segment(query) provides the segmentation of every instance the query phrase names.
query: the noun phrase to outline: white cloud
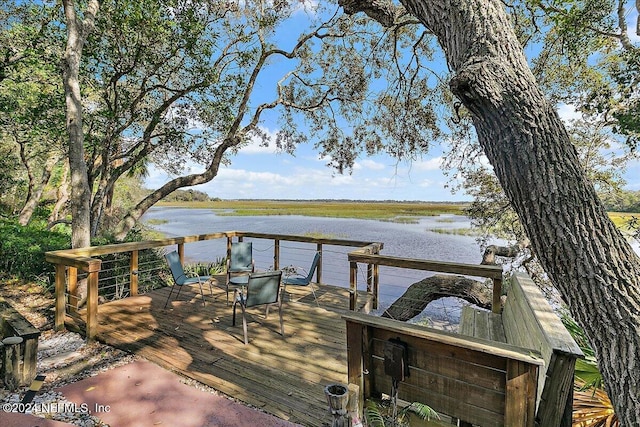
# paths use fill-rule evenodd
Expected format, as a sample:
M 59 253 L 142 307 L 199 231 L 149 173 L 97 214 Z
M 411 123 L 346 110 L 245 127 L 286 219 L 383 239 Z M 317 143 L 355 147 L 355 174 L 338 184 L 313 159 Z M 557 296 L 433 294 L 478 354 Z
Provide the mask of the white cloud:
M 413 163 L 412 167 L 419 171 L 433 171 L 440 170 L 443 160 L 444 159 L 440 156 L 425 160 L 417 161 Z
M 317 1 L 313 0 L 300 0 L 296 9 L 296 13 L 303 12 L 306 14 L 315 15 L 317 12 L 319 8 L 319 4 Z
M 263 141 L 259 138 L 254 136 L 249 144 L 243 147 L 239 151 L 239 153 L 244 154 L 252 155 L 259 154 L 274 154 L 278 152 L 278 151 L 275 145 L 275 132 L 264 128 L 260 130 L 266 133 L 269 139 L 268 146 L 263 146 Z
M 364 159 L 364 160 L 356 162 L 355 162 L 354 166 L 354 170 L 376 170 L 374 171 L 384 170 L 386 167 L 383 163 L 377 162 L 373 160 L 369 159 Z
M 562 120 L 566 123 L 572 120 L 577 120 L 582 118 L 581 113 L 577 112 L 574 106 L 572 105 L 562 103 L 558 105 L 558 114 Z

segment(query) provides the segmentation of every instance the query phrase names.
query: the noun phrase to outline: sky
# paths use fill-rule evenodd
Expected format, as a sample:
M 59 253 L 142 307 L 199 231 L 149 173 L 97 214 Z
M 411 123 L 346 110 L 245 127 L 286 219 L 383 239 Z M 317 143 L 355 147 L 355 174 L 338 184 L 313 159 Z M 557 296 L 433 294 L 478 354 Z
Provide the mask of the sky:
M 399 162 L 387 156 L 362 157 L 356 162 L 352 173 L 339 174 L 326 165 L 327 160 L 321 158 L 311 144 L 299 146 L 294 156 L 276 151 L 275 147 L 267 148 L 255 143 L 246 147 L 231 159 L 231 165 L 221 167 L 218 176 L 208 183 L 192 188 L 222 199 L 341 199 L 364 200 L 469 201 L 470 197 L 462 192 L 451 193 L 452 184 L 440 168 L 443 153 L 441 147 L 434 147 L 430 154 L 411 162 Z M 625 176 L 628 190 L 640 191 L 640 160 L 631 161 Z M 145 183 L 148 188 L 158 188 L 171 178 L 158 168 L 153 168 Z M 578 116 L 568 105 L 558 111 L 567 120 Z M 201 168 L 191 166 L 191 173 L 200 172 Z
M 454 185 L 440 169 L 444 149 L 436 146 L 427 155 L 410 162 L 398 162 L 388 156 L 359 157 L 351 173 L 339 174 L 327 165 L 328 159 L 322 159 L 313 147 L 313 143 L 298 146 L 294 155 L 279 152 L 273 147 L 262 147 L 253 142 L 231 158 L 231 164 L 220 168 L 218 175 L 211 182 L 191 188 L 205 192 L 210 196 L 225 199 L 340 199 L 363 200 L 467 201 L 472 199 L 462 191 L 452 192 Z M 630 162 L 624 176 L 627 190 L 640 191 L 640 160 Z M 145 182 L 146 187 L 152 189 L 158 188 L 173 177 L 152 166 Z M 559 109 L 560 116 L 566 121 L 580 117 L 571 106 L 562 105 Z M 264 123 L 264 130 L 275 134 L 274 124 Z M 628 18 L 631 30 L 635 28 L 635 15 L 631 14 Z M 189 173 L 201 172 L 203 168 L 193 165 L 189 169 Z M 630 31 L 633 42 L 639 42 L 640 38 Z
M 221 167 L 218 176 L 208 183 L 193 188 L 207 193 L 212 197 L 218 197 L 222 199 L 341 199 L 364 200 L 422 200 L 437 201 L 454 200 L 458 201 L 469 200 L 461 194 L 452 194 L 446 187 L 447 179 L 440 170 L 441 157 L 436 154 L 416 161 L 399 163 L 389 157 L 383 155 L 362 158 L 355 163 L 352 173 L 339 174 L 326 165 L 327 160 L 320 157 L 310 144 L 299 146 L 294 156 L 284 153 L 279 153 L 273 148 L 260 147 L 255 143 L 242 150 L 231 159 L 231 165 Z M 167 181 L 168 175 L 155 168 L 145 182 L 149 188 L 155 188 Z M 192 172 L 199 172 L 199 168 L 192 168 Z

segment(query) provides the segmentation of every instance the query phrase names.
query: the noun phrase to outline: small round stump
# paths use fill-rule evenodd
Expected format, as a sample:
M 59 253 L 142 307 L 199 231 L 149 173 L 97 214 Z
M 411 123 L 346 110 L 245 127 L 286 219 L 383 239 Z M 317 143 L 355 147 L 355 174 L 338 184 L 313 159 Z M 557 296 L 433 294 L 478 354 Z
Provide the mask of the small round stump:
M 348 425 L 348 421 L 345 416 L 347 413 L 347 408 L 349 397 L 348 387 L 340 384 L 332 384 L 325 387 L 324 391 L 329 405 L 329 410 L 333 417 L 332 427 L 345 427 Z

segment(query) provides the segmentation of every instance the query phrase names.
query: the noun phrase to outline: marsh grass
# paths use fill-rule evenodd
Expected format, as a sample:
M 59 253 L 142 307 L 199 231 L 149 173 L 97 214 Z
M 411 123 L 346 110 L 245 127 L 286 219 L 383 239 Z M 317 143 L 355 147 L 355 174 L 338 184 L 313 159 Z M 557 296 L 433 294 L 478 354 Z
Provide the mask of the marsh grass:
M 440 234 L 457 235 L 475 237 L 481 234 L 478 230 L 470 228 L 434 228 L 426 230 Z
M 437 219 L 436 222 L 443 223 L 451 223 L 455 222 L 455 220 L 450 218 L 439 218 L 441 219 Z
M 303 236 L 308 237 L 319 239 L 345 239 L 349 236 L 342 234 L 327 233 L 320 231 L 311 231 L 304 233 Z
M 616 227 L 622 231 L 625 231 L 629 232 L 633 230 L 629 227 L 629 223 L 633 217 L 640 217 L 640 213 L 628 213 L 612 212 L 608 212 L 609 217 L 616 226 Z
M 145 222 L 146 224 L 151 225 L 160 225 L 168 223 L 169 221 L 165 219 L 159 219 L 153 218 L 146 221 Z
M 277 215 L 297 215 L 321 217 L 331 217 L 407 221 L 412 217 L 433 216 L 443 214 L 462 214 L 466 205 L 461 203 L 411 202 L 367 202 L 345 201 L 284 201 L 262 200 L 240 200 L 232 201 L 186 202 L 175 203 L 161 202 L 157 206 L 177 206 L 191 208 L 202 208 L 219 210 L 218 215 L 223 216 L 254 216 Z
M 383 221 L 388 222 L 404 224 L 418 224 L 420 220 L 416 217 L 409 217 L 403 216 L 405 217 L 398 217 L 387 219 L 383 219 Z

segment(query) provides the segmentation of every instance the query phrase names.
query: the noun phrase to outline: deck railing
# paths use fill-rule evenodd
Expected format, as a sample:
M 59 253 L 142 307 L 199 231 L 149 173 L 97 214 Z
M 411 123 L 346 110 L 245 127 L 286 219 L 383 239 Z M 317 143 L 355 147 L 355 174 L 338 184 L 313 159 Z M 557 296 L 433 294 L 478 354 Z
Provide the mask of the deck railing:
M 367 285 L 367 291 L 371 293 L 373 299 L 372 304 L 377 309 L 379 292 L 379 266 L 386 266 L 401 269 L 407 269 L 481 277 L 488 278 L 493 281 L 492 310 L 495 314 L 501 311 L 502 276 L 503 272 L 501 265 L 483 265 L 456 263 L 381 255 L 372 247 L 367 246 L 348 253 L 348 260 L 350 264 L 350 310 L 357 306 L 357 277 L 358 263 L 366 264 L 369 272 L 367 276 L 372 278 Z
M 139 279 L 143 271 L 139 262 L 141 251 L 176 245 L 180 258 L 184 262 L 186 244 L 209 240 L 226 239 L 227 256 L 230 255 L 231 245 L 234 240 L 241 241 L 245 238 L 258 239 L 265 239 L 273 241 L 273 262 L 269 267 L 279 270 L 281 259 L 281 242 L 295 242 L 315 244 L 315 250 L 322 252 L 324 246 L 342 246 L 359 248 L 357 253 L 377 255 L 384 246 L 379 242 L 367 242 L 343 239 L 322 238 L 303 236 L 235 231 L 214 233 L 144 241 L 47 252 L 46 260 L 55 265 L 55 328 L 59 330 L 64 329 L 67 316 L 79 320 L 78 312 L 79 307 L 78 280 L 87 280 L 85 335 L 90 339 L 94 339 L 98 331 L 99 285 L 101 271 L 104 275 L 103 261 L 96 257 L 118 254 L 129 254 L 129 264 L 122 276 L 127 276 L 128 295 L 133 296 L 138 295 Z M 377 268 L 371 264 L 367 269 L 367 288 L 369 292 L 377 291 Z M 323 268 L 321 260 L 316 273 L 316 282 L 321 284 Z M 351 301 L 356 302 L 356 288 L 351 284 Z M 371 299 L 376 301 L 379 297 L 372 294 Z M 352 277 L 351 282 L 356 283 L 356 278 Z M 356 306 L 350 303 L 351 308 Z

